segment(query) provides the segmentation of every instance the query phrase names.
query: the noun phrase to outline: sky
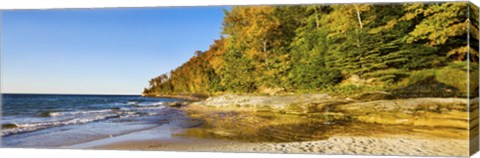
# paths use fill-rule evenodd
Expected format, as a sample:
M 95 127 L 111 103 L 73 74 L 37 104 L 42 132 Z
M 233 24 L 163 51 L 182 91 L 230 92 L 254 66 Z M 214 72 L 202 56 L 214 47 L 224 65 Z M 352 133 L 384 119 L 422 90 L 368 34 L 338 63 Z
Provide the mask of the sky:
M 196 50 L 207 50 L 214 40 L 219 38 L 221 34 L 221 26 L 224 15 L 223 10 L 228 8 L 216 6 L 218 7 L 175 7 L 153 8 L 121 8 L 99 9 L 67 9 L 45 10 L 11 10 L 2 12 L 1 35 L 1 93 L 43 93 L 66 94 L 140 94 L 151 78 L 176 68 L 193 56 Z

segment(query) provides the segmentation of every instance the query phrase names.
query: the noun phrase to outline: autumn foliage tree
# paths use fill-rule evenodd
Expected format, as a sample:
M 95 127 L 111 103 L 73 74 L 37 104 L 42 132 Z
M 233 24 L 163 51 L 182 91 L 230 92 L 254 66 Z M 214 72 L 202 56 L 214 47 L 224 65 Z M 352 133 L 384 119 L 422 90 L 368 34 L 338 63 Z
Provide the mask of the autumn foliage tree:
M 237 6 L 225 12 L 222 37 L 214 42 L 207 51 L 196 51 L 191 59 L 176 69 L 152 79 L 149 87 L 144 90 L 144 94 L 188 94 L 199 93 L 203 94 L 222 93 L 261 93 L 269 89 L 278 89 L 291 92 L 302 91 L 320 91 L 333 88 L 353 76 L 374 82 L 374 85 L 381 85 L 385 89 L 396 87 L 403 81 L 413 77 L 411 72 L 433 71 L 446 69 L 470 59 L 474 63 L 478 62 L 478 20 L 468 16 L 478 14 L 478 9 L 464 2 L 445 2 L 439 3 L 375 4 L 296 5 L 292 6 Z M 470 43 L 466 40 L 470 36 Z

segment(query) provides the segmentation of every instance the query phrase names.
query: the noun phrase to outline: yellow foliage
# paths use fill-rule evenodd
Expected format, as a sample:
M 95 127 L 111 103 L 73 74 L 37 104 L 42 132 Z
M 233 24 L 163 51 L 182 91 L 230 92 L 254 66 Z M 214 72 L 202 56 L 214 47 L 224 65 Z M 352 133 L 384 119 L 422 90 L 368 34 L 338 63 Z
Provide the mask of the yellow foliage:
M 389 23 L 388 21 L 386 25 L 380 26 L 376 28 L 371 29 L 369 32 L 370 34 L 374 34 L 378 33 L 382 31 L 391 29 L 397 24 L 398 24 L 399 21 L 396 19 L 392 19 L 394 20 L 390 20 Z
M 359 21 L 357 17 L 357 10 L 360 14 L 363 12 L 370 10 L 372 6 L 371 4 L 358 4 L 354 5 L 346 4 L 339 4 L 335 5 L 332 5 L 332 8 L 335 10 L 326 17 L 327 21 L 326 24 L 331 30 L 327 37 L 331 37 L 343 34 L 348 31 L 357 29 L 361 29 L 360 26 Z M 375 16 L 369 16 L 371 17 L 362 18 L 361 21 L 363 25 L 367 25 L 375 19 Z
M 400 20 L 411 20 L 416 17 L 420 14 L 423 14 L 424 10 L 425 3 L 410 3 L 408 4 L 404 4 L 404 7 L 407 12 Z
M 455 56 L 456 58 L 456 60 L 461 61 L 465 58 L 465 56 L 468 52 L 470 48 L 469 46 L 463 46 L 465 47 L 461 47 L 450 50 L 447 54 L 448 57 L 452 57 Z

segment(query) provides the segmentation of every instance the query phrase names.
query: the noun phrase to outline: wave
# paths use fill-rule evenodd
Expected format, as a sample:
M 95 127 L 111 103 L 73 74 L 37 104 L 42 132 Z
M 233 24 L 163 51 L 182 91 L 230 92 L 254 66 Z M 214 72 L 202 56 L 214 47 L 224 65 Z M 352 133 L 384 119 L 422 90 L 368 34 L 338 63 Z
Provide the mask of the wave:
M 30 123 L 18 124 L 14 123 L 10 123 L 8 124 L 13 124 L 17 127 L 13 128 L 2 129 L 1 134 L 1 136 L 5 136 L 18 133 L 29 132 L 38 130 L 43 129 L 54 127 L 69 125 L 80 124 L 96 121 L 101 120 L 118 117 L 118 116 L 113 114 L 111 115 L 107 115 L 99 116 L 88 118 L 76 118 L 65 120 L 60 121 L 44 122 Z
M 163 102 L 145 102 L 141 103 L 137 101 L 129 101 L 125 104 L 135 106 L 162 106 L 166 104 Z
M 100 114 L 104 113 L 113 112 L 111 111 L 115 109 L 105 109 L 103 110 L 98 110 L 82 111 L 78 111 L 62 112 L 48 112 L 48 116 L 52 117 L 67 116 L 72 115 L 70 116 L 77 115 L 94 114 Z
M 166 106 L 147 106 L 143 107 L 137 107 L 117 108 L 97 110 L 78 111 L 50 112 L 45 112 L 41 114 L 48 114 L 44 121 L 38 122 L 32 122 L 24 123 L 12 122 L 3 124 L 0 136 L 5 136 L 19 133 L 30 132 L 49 128 L 69 125 L 82 124 L 115 118 L 124 118 L 144 116 L 151 116 L 163 114 L 165 111 Z M 150 104 L 153 105 L 161 105 L 159 104 Z
M 127 105 L 134 105 L 138 104 L 138 101 L 129 101 L 128 100 Z

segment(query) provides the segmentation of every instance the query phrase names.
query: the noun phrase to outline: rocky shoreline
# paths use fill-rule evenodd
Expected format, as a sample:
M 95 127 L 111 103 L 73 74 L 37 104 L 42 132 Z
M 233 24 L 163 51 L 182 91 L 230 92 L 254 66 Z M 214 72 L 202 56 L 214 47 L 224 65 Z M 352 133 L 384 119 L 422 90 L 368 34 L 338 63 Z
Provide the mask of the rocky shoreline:
M 192 103 L 191 106 L 201 106 L 219 109 L 239 110 L 262 111 L 284 114 L 311 115 L 319 114 L 322 115 L 334 115 L 339 117 L 343 117 L 366 123 L 371 123 L 391 125 L 405 125 L 435 127 L 439 127 L 468 129 L 469 125 L 468 108 L 468 99 L 458 98 L 421 98 L 401 99 L 383 100 L 365 101 L 331 96 L 327 94 L 310 94 L 283 96 L 268 96 L 238 95 L 228 94 L 223 96 L 212 97 L 202 101 Z

